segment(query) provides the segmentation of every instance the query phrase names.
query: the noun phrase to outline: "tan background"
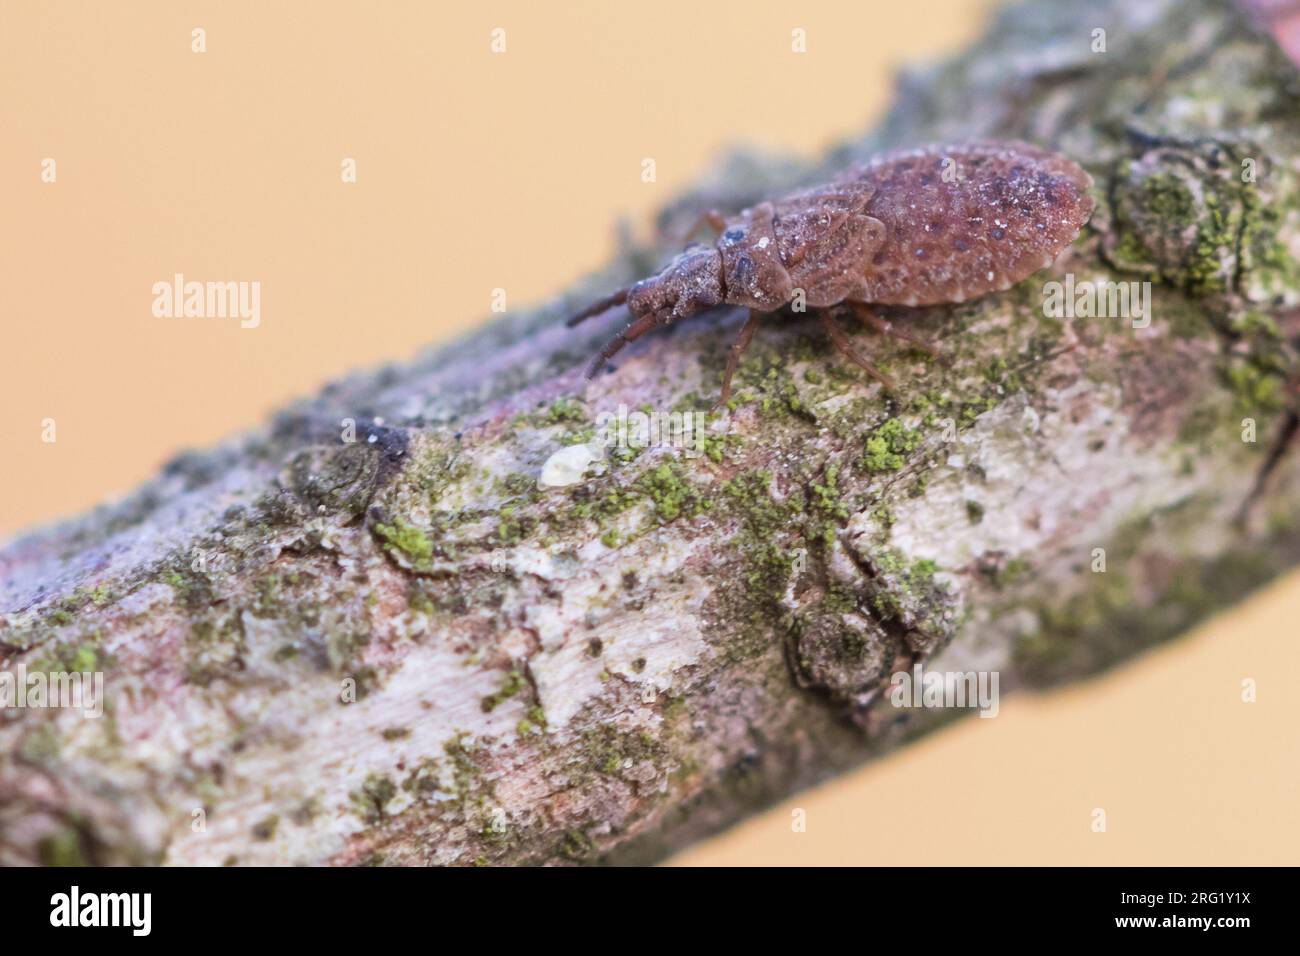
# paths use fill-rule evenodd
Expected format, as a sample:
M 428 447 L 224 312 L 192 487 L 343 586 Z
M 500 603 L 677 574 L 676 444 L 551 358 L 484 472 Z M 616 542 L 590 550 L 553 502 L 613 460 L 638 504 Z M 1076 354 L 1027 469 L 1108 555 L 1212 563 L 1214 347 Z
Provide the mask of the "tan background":
M 671 0 L 642 3 L 31 3 L 6 0 L 0 10 L 0 368 L 0 449 L 4 449 L 0 535 L 85 508 L 137 484 L 178 448 L 208 444 L 346 370 L 404 356 L 482 321 L 496 286 L 514 307 L 551 294 L 607 256 L 619 214 L 644 229 L 651 211 L 703 171 L 723 146 L 741 139 L 810 154 L 862 128 L 885 107 L 898 63 L 954 50 L 976 35 L 988 5 L 966 0 L 837 3 Z M 1298 707 L 1289 694 L 1300 660 L 1293 623 L 1300 618 L 1300 580 L 1292 579 L 1205 631 L 1107 679 L 1043 699 L 1016 698 L 995 720 L 968 720 L 883 763 L 791 802 L 680 858 L 684 863 L 1300 862 Z M 151 286 L 179 271 L 196 280 L 260 280 L 262 326 L 242 330 L 236 321 L 154 319 Z M 1238 701 L 1243 676 L 1260 681 L 1259 703 Z M 1092 808 L 1107 809 L 1109 832 L 1089 832 Z M 507 53 L 489 52 L 491 28 L 506 28 Z M 807 810 L 808 832 L 791 833 L 791 808 Z M 341 183 L 343 158 L 357 159 L 358 183 Z M 808 53 L 790 52 L 793 28 L 807 30 Z M 658 182 L 640 182 L 642 158 L 656 159 Z M 56 419 L 57 443 L 41 443 L 41 420 Z M 207 53 L 191 52 L 192 28 L 206 29 Z M 43 159 L 57 161 L 57 183 L 40 182 Z

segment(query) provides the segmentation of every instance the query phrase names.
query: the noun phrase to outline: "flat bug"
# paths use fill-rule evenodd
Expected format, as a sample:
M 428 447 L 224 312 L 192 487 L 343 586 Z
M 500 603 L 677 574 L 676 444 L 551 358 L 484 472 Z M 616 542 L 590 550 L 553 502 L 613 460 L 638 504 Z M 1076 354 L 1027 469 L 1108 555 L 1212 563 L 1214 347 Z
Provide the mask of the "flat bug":
M 833 344 L 891 391 L 894 384 L 855 350 L 826 308 L 843 304 L 878 332 L 899 338 L 934 354 L 931 348 L 871 312 L 870 304 L 918 306 L 961 302 L 1010 287 L 1051 262 L 1074 239 L 1092 212 L 1091 177 L 1074 162 L 1044 149 L 1020 142 L 976 142 L 889 153 L 824 185 L 753 206 L 727 219 L 715 210 L 703 217 L 719 234 L 714 246 L 689 245 L 658 274 L 599 300 L 567 321 L 569 326 L 626 303 L 633 321 L 601 350 L 587 369 L 588 379 L 627 344 L 653 329 L 722 305 L 746 306 L 751 312 L 729 354 L 719 404 L 731 397 L 731 380 L 762 316 L 782 310 L 798 297 L 816 311 Z

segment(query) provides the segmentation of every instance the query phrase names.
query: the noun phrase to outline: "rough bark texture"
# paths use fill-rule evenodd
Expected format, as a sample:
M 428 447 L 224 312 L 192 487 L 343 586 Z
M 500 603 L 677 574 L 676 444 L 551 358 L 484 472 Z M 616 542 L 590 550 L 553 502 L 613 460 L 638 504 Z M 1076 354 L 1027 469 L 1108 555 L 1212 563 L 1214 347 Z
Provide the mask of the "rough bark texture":
M 808 168 L 791 161 L 740 156 L 661 217 L 662 247 L 627 251 L 598 279 L 542 310 L 505 319 L 409 365 L 351 377 L 279 415 L 271 426 L 209 452 L 183 455 L 130 499 L 12 542 L 0 554 L 0 659 L 7 670 L 103 669 L 109 698 L 102 719 L 54 709 L 0 710 L 0 862 L 513 863 L 650 859 L 913 737 L 951 712 L 895 710 L 882 690 L 895 670 L 921 659 L 933 670 L 998 670 L 1004 689 L 1079 679 L 1171 636 L 1300 560 L 1296 457 L 1283 457 L 1247 528 L 1233 522 L 1284 422 L 1298 280 L 1300 111 L 1295 68 L 1226 3 L 1125 1 L 1034 3 L 1002 13 L 969 55 L 902 79 L 897 105 L 880 129 Z M 611 453 L 600 472 L 566 488 L 539 490 L 541 465 L 562 446 L 590 440 L 600 411 L 708 409 L 740 314 L 714 313 L 644 339 L 621 355 L 618 371 L 584 384 L 580 365 L 618 318 L 567 331 L 556 320 L 588 296 L 650 272 L 701 208 L 732 210 L 886 148 L 978 137 L 1021 138 L 1056 148 L 1090 169 L 1099 205 L 1089 228 L 1055 265 L 1006 293 L 959 306 L 885 311 L 942 345 L 944 363 L 859 335 L 903 388 L 892 398 L 831 351 L 810 316 L 767 322 L 740 371 L 735 407 L 713 418 L 702 456 L 669 447 Z M 1044 282 L 1070 274 L 1080 281 L 1151 279 L 1153 322 L 1142 330 L 1119 318 L 1044 317 Z M 357 442 L 342 441 L 345 418 L 357 420 Z M 1106 29 L 1106 52 L 1093 52 L 1093 28 Z M 1243 419 L 1255 420 L 1259 441 L 1243 440 Z

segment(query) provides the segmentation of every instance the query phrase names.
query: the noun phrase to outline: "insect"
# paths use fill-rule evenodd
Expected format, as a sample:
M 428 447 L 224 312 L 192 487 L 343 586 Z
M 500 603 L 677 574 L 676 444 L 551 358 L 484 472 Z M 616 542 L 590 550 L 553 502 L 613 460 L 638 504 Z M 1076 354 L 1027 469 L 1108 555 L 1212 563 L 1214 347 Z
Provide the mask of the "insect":
M 886 154 L 824 185 L 755 205 L 727 219 L 715 210 L 703 217 L 719 235 L 712 246 L 690 244 L 659 273 L 601 299 L 568 320 L 569 326 L 625 303 L 633 319 L 588 365 L 588 380 L 625 346 L 651 330 L 723 305 L 747 307 L 750 314 L 728 356 L 719 405 L 730 399 L 732 379 L 761 319 L 798 301 L 815 310 L 833 345 L 892 391 L 895 385 L 854 348 L 827 308 L 842 305 L 874 329 L 933 353 L 934 349 L 874 314 L 871 304 L 918 306 L 961 302 L 1008 288 L 1051 262 L 1072 241 L 1092 213 L 1091 177 L 1075 163 L 1058 154 L 1022 142 L 973 142 Z

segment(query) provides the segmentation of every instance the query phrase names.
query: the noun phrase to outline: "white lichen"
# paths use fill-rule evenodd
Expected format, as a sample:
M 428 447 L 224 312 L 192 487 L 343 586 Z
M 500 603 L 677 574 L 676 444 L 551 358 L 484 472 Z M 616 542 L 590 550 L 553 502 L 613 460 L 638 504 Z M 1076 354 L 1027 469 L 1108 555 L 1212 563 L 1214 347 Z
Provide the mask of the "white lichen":
M 599 441 L 565 447 L 551 455 L 544 464 L 538 480 L 539 487 L 544 489 L 570 486 L 582 482 L 593 464 L 604 458 L 604 446 Z

